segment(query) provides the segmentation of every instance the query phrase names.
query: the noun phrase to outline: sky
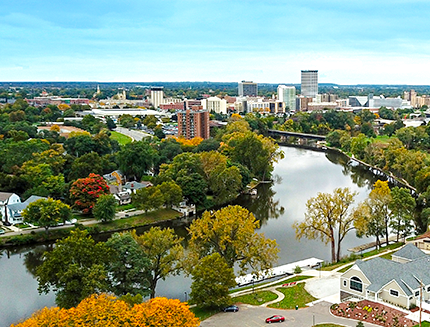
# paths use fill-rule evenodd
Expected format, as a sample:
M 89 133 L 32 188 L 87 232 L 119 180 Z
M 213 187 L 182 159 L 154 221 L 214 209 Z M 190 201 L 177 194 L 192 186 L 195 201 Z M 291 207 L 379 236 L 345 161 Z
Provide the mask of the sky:
M 353 84 L 407 84 L 411 85 L 430 84 L 430 26 L 428 19 L 430 12 L 430 0 L 277 0 L 180 0 L 102 0 L 13 0 L 2 3 L 0 14 L 0 81 L 86 81 L 109 82 L 170 81 L 200 81 L 231 82 L 250 80 L 260 83 L 300 83 L 300 70 L 318 69 L 320 83 Z

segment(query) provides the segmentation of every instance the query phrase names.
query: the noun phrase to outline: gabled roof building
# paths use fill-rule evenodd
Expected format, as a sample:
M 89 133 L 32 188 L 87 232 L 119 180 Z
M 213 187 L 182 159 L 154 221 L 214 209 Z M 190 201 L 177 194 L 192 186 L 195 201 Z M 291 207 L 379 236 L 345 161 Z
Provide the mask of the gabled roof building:
M 380 302 L 388 302 L 405 308 L 409 308 L 413 305 L 419 306 L 420 296 L 422 293 L 423 307 L 430 298 L 430 257 L 410 243 L 400 250 L 393 254 L 393 260 L 389 260 L 378 257 L 367 261 L 358 260 L 351 268 L 341 275 L 340 286 L 340 292 L 341 300 L 345 300 L 352 297 Z

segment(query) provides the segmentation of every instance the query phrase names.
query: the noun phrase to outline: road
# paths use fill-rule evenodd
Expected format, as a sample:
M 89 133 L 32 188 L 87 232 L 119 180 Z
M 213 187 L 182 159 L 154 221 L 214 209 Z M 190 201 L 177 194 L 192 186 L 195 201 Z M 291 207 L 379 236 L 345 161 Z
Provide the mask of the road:
M 132 138 L 136 141 L 140 141 L 144 138 L 148 137 L 152 137 L 152 135 L 142 132 L 143 131 L 131 130 L 126 128 L 120 127 L 118 127 L 114 130 L 117 132 L 123 134 Z

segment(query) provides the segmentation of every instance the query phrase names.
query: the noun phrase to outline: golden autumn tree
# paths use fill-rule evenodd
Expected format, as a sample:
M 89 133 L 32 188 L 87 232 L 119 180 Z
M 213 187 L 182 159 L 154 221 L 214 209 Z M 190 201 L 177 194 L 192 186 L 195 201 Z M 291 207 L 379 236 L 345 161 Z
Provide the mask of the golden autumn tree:
M 135 305 L 130 311 L 129 318 L 132 326 L 144 326 L 163 327 L 167 326 L 172 327 L 198 327 L 201 321 L 189 310 L 189 306 L 185 303 L 181 302 L 177 299 L 169 299 L 162 297 L 157 297 L 144 303 Z
M 189 242 L 189 258 L 195 266 L 198 260 L 213 253 L 218 253 L 227 263 L 229 267 L 233 267 L 236 262 L 241 269 L 240 273 L 243 273 L 250 268 L 254 274 L 271 268 L 273 264 L 277 259 L 278 248 L 275 240 L 268 239 L 261 233 L 256 233 L 255 229 L 259 227 L 259 221 L 256 220 L 253 214 L 246 209 L 239 206 L 227 206 L 213 213 L 208 212 L 204 212 L 201 219 L 194 220 L 189 229 L 191 238 Z
M 355 215 L 349 213 L 349 209 L 352 204 L 357 193 L 349 191 L 349 188 L 336 188 L 332 194 L 328 193 L 318 193 L 316 197 L 312 197 L 307 201 L 306 206 L 305 219 L 300 222 L 296 221 L 293 226 L 297 239 L 305 238 L 310 239 L 318 239 L 322 241 L 326 244 L 330 243 L 331 247 L 332 262 L 337 262 L 340 258 L 341 243 L 348 232 L 354 228 Z
M 195 327 L 199 326 L 200 322 L 190 310 L 188 305 L 177 300 L 173 300 L 165 298 L 156 298 L 141 304 L 135 304 L 132 308 L 125 302 L 107 294 L 95 294 L 83 300 L 78 306 L 69 309 L 49 308 L 45 308 L 35 313 L 28 319 L 15 325 L 13 323 L 10 327 L 27 327 L 44 326 L 67 327 L 71 326 L 76 327 L 133 327 L 140 326 L 144 327 L 148 326 L 159 327 L 169 326 L 176 327 Z

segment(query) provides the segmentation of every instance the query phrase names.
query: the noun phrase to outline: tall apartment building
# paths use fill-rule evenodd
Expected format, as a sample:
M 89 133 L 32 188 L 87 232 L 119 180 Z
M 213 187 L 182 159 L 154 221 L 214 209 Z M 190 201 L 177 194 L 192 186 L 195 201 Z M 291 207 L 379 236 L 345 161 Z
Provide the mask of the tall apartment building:
M 258 84 L 253 82 L 254 81 L 246 81 L 242 80 L 244 81 L 238 83 L 238 93 L 239 97 L 248 96 L 257 96 L 258 94 Z
M 178 120 L 178 137 L 182 136 L 187 139 L 191 139 L 195 137 L 200 137 L 207 140 L 210 136 L 209 121 L 209 112 L 201 107 L 203 106 L 193 106 L 192 109 L 188 109 L 177 112 Z
M 302 70 L 301 73 L 301 95 L 311 98 L 315 98 L 318 93 L 318 70 Z
M 284 104 L 284 111 L 295 111 L 296 109 L 296 90 L 294 86 L 291 86 L 279 85 L 277 90 L 278 96 L 278 100 Z
M 151 101 L 152 105 L 156 108 L 159 108 L 159 105 L 163 103 L 164 93 L 164 87 L 151 87 L 150 90 Z

